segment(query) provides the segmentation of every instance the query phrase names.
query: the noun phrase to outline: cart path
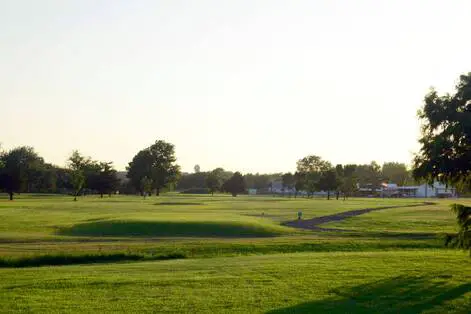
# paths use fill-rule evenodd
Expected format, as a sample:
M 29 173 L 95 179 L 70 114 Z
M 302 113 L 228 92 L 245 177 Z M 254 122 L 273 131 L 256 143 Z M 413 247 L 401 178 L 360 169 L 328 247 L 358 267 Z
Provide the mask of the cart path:
M 339 213 L 331 215 L 323 216 L 305 220 L 298 220 L 290 221 L 283 224 L 290 227 L 305 229 L 308 229 L 318 231 L 350 231 L 345 229 L 325 228 L 319 227 L 319 225 L 331 222 L 335 222 L 345 220 L 345 219 L 365 214 L 375 211 L 398 208 L 404 208 L 434 205 L 436 203 L 430 202 L 422 202 L 424 203 L 416 204 L 404 205 L 386 206 L 374 208 L 370 208 L 354 210 Z

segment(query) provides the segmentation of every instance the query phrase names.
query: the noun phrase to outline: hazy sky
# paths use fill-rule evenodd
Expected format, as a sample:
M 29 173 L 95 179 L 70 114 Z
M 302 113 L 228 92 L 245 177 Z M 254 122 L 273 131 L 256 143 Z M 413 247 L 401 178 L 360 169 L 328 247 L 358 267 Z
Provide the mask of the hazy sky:
M 230 170 L 269 172 L 294 170 L 296 160 L 308 154 L 316 154 L 335 163 L 366 163 L 372 160 L 409 162 L 418 147 L 419 125 L 415 115 L 429 86 L 435 86 L 441 91 L 450 91 L 460 74 L 471 70 L 471 42 L 469 38 L 471 1 L 394 0 L 346 1 L 287 1 L 234 1 L 76 0 L 0 0 L 0 140 L 7 149 L 20 145 L 31 145 L 48 161 L 62 166 L 73 148 L 98 160 L 111 160 L 122 170 L 137 152 L 160 138 L 175 144 L 178 161 L 184 171 L 191 171 L 196 163 L 206 170 L 221 166 Z

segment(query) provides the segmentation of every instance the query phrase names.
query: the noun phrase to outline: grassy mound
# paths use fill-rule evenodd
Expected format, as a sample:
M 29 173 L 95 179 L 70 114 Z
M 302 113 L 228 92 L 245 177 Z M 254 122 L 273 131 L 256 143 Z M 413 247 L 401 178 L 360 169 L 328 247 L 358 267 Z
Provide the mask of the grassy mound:
M 279 232 L 266 226 L 254 224 L 243 224 L 227 222 L 214 222 L 174 221 L 115 221 L 112 220 L 108 221 L 100 221 L 77 224 L 70 227 L 63 227 L 58 230 L 58 234 L 72 236 L 89 236 L 104 237 L 108 236 L 125 237 L 130 236 L 153 237 L 271 237 L 279 235 Z

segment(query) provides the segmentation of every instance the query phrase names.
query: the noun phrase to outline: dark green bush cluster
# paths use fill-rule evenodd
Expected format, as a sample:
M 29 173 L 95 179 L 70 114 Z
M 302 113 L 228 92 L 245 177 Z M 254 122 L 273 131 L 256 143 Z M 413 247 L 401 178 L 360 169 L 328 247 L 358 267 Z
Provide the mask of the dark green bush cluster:
M 15 258 L 0 258 L 0 268 L 5 268 L 9 267 L 16 268 L 30 267 L 47 266 L 69 265 L 76 264 L 105 263 L 113 262 L 126 261 L 162 260 L 181 259 L 186 257 L 185 255 L 178 253 L 173 253 L 165 255 L 149 255 L 125 253 L 109 253 L 107 254 L 83 254 L 79 255 L 65 254 L 56 254 L 38 255 Z

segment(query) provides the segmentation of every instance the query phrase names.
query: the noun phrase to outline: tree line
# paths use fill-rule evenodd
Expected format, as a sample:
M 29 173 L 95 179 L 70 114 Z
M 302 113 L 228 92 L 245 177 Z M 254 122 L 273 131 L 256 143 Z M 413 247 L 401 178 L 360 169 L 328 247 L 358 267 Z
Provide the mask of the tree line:
M 329 200 L 331 191 L 336 194 L 337 200 L 341 194 L 344 198 L 354 195 L 359 186 L 368 187 L 374 195 L 383 182 L 393 182 L 402 185 L 415 183 L 405 164 L 396 162 L 385 162 L 381 168 L 376 162 L 360 165 L 353 164 L 332 166 L 330 162 L 323 160 L 320 156 L 310 155 L 297 161 L 296 167 L 297 171 L 293 173 L 255 174 L 250 173 L 243 175 L 237 173 L 236 177 L 239 177 L 239 191 L 245 191 L 251 189 L 256 189 L 258 194 L 271 193 L 274 182 L 280 182 L 282 194 L 297 197 L 300 192 L 309 197 L 313 196 L 315 192 L 325 191 Z M 221 168 L 217 168 L 208 172 L 196 172 L 183 175 L 177 184 L 177 189 L 183 190 L 209 192 L 232 192 L 232 181 L 228 181 L 234 174 Z
M 300 191 L 306 192 L 309 198 L 316 191 L 326 191 L 330 199 L 330 191 L 347 198 L 356 191 L 358 185 L 371 187 L 373 192 L 384 181 L 403 183 L 410 182 L 411 176 L 405 164 L 393 162 L 385 163 L 381 168 L 376 162 L 366 165 L 337 165 L 333 167 L 330 163 L 315 155 L 307 156 L 297 161 L 297 171 L 293 173 L 253 174 L 227 171 L 222 168 L 217 168 L 203 173 L 196 164 L 194 173 L 182 174 L 176 158 L 174 145 L 158 139 L 154 144 L 139 151 L 128 164 L 126 178 L 120 178 L 111 161 L 98 161 L 74 151 L 68 158 L 66 167 L 59 167 L 46 162 L 32 147 L 23 146 L 7 151 L 0 151 L 0 189 L 9 194 L 11 200 L 15 193 L 70 193 L 76 200 L 79 195 L 95 193 L 102 195 L 116 193 L 148 195 L 154 192 L 158 196 L 162 190 L 177 190 L 189 193 L 229 193 L 235 196 L 246 192 L 250 189 L 255 189 L 259 193 L 271 193 L 274 182 L 281 182 L 284 191 L 296 197 Z
M 0 151 L 0 189 L 9 194 L 9 199 L 13 201 L 14 193 L 66 193 L 72 191 L 75 199 L 79 194 L 95 192 L 101 194 L 110 194 L 117 190 L 119 183 L 116 170 L 113 167 L 112 162 L 105 162 L 92 160 L 91 158 L 82 156 L 78 151 L 74 151 L 68 159 L 67 163 L 67 167 L 59 167 L 45 162 L 43 158 L 38 155 L 32 147 L 22 146 L 13 149 L 7 152 Z

